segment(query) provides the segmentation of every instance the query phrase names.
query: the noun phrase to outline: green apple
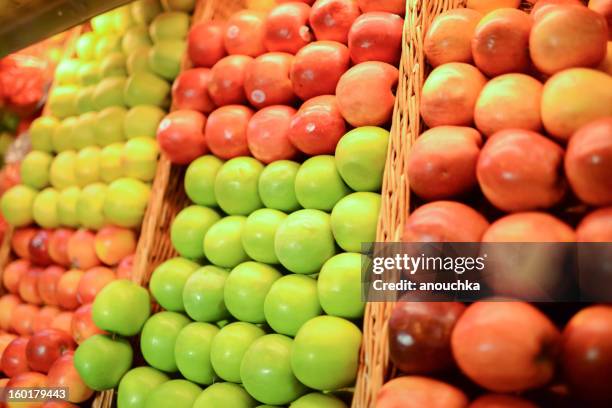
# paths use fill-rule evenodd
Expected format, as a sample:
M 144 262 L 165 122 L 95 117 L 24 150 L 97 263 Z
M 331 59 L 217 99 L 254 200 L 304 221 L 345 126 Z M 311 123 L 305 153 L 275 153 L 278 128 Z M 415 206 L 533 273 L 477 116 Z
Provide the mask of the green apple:
M 240 370 L 242 383 L 249 394 L 259 401 L 267 404 L 282 405 L 288 404 L 307 392 L 307 388 L 301 383 L 292 372 L 290 355 L 294 341 L 289 337 L 279 334 L 269 334 L 256 339 L 245 353 Z M 331 354 L 337 350 L 329 350 Z
M 200 265 L 186 259 L 177 257 L 168 260 L 159 265 L 153 272 L 149 285 L 150 290 L 153 296 L 160 305 L 165 309 L 169 311 L 180 312 L 185 311 L 183 300 L 183 293 L 186 283 L 191 275 Z
M 123 52 L 127 55 L 132 52 L 132 51 L 144 46 L 151 46 L 152 44 L 148 31 L 148 27 L 145 25 L 135 25 L 128 29 L 122 39 L 122 48 Z
M 65 151 L 74 149 L 73 137 L 75 132 L 74 131 L 75 127 L 78 122 L 77 117 L 72 116 L 62 120 L 53 133 L 51 141 L 55 151 L 59 153 Z
M 92 28 L 95 33 L 101 35 L 105 35 L 114 33 L 115 29 L 112 14 L 111 12 L 106 12 L 108 13 L 101 14 L 92 18 L 91 23 Z
M 133 19 L 136 23 L 144 25 L 148 25 L 158 14 L 162 12 L 162 8 L 158 0 L 137 0 L 130 4 Z
M 243 216 L 229 216 L 221 219 L 211 226 L 206 233 L 203 243 L 204 254 L 211 263 L 217 266 L 227 268 L 232 268 L 249 259 L 242 245 L 242 232 L 247 218 Z
M 38 190 L 47 187 L 49 184 L 49 176 L 50 168 L 53 158 L 48 152 L 33 150 L 24 157 L 20 166 L 20 173 L 21 183 Z
M 295 178 L 295 193 L 298 201 L 302 207 L 327 211 L 331 211 L 334 206 L 340 199 L 348 194 L 350 190 L 343 181 L 336 168 L 335 160 L 333 156 L 325 155 L 319 155 L 311 158 L 305 161 L 301 166 Z
M 125 176 L 135 178 L 144 181 L 152 181 L 155 176 L 159 151 L 157 140 L 146 137 L 138 137 L 129 140 L 124 144 L 121 159 L 122 167 L 122 171 Z
M 151 303 L 148 291 L 146 289 L 132 281 L 125 279 L 120 279 L 112 282 L 105 286 L 98 294 L 95 298 L 92 308 L 92 315 L 93 321 L 98 328 L 114 333 L 126 336 L 133 336 L 141 332 L 145 323 L 151 314 Z
M 97 34 L 92 31 L 91 32 L 87 32 L 81 35 L 77 41 L 76 46 L 76 53 L 78 58 L 83 61 L 92 61 L 95 57 L 95 51 L 98 38 Z
M 95 87 L 93 95 L 93 102 L 96 109 L 100 111 L 106 108 L 113 107 L 120 107 L 125 105 L 124 98 L 124 89 L 126 86 L 126 78 L 122 76 L 111 77 L 102 79 Z
M 79 345 L 74 354 L 74 365 L 80 376 L 87 386 L 93 390 L 100 391 L 111 389 L 116 387 L 123 376 L 130 369 L 133 359 L 133 351 L 128 341 L 119 337 L 111 338 L 110 336 L 99 334 L 88 338 L 84 342 Z
M 96 146 L 88 146 L 79 151 L 77 154 L 75 166 L 75 174 L 78 185 L 82 187 L 100 181 L 100 157 L 101 149 Z
M 77 154 L 72 150 L 68 150 L 60 153 L 54 158 L 50 168 L 50 182 L 52 186 L 59 190 L 72 186 L 77 185 L 76 175 L 75 171 Z
M 219 328 L 212 324 L 200 322 L 194 322 L 184 327 L 177 336 L 174 350 L 177 367 L 184 378 L 197 384 L 210 385 L 215 381 L 216 376 L 210 361 L 210 355 L 211 343 L 216 334 L 219 332 Z
M 154 105 L 140 105 L 129 109 L 124 119 L 124 132 L 127 139 L 146 137 L 153 139 L 156 138 L 157 129 L 159 124 L 166 114 L 165 111 Z
M 184 309 L 189 317 L 196 321 L 212 323 L 228 319 L 230 316 L 224 302 L 224 294 L 225 282 L 230 273 L 226 270 L 210 265 L 206 265 L 194 271 L 187 279 L 184 285 L 182 293 L 182 298 Z
M 153 73 L 148 61 L 151 47 L 149 46 L 141 46 L 128 54 L 126 61 L 126 65 L 127 71 L 130 76 L 136 73 L 141 72 Z
M 77 204 L 77 215 L 80 225 L 89 229 L 98 230 L 104 226 L 106 222 L 103 209 L 104 209 L 104 202 L 106 197 L 107 185 L 103 183 L 94 183 L 88 185 L 81 190 Z
M 125 85 L 124 96 L 125 102 L 130 108 L 139 105 L 153 105 L 161 107 L 166 107 L 169 103 L 170 85 L 163 79 L 153 73 L 145 72 L 134 72 L 128 79 Z
M 16 185 L 8 190 L 2 195 L 1 202 L 2 212 L 4 217 L 9 224 L 15 227 L 19 227 L 26 226 L 32 223 L 33 219 L 33 205 L 37 192 L 33 189 L 24 185 Z
M 64 59 L 58 64 L 56 69 L 54 78 L 57 85 L 79 85 L 78 75 L 77 74 L 81 65 L 81 61 L 74 59 Z
M 60 124 L 59 120 L 52 116 L 41 116 L 33 121 L 29 130 L 30 138 L 32 146 L 32 149 L 49 153 L 53 152 L 52 137 L 56 129 Z
M 104 205 L 104 215 L 109 223 L 128 228 L 135 228 L 141 225 L 144 214 L 151 192 L 150 186 L 138 180 L 124 177 L 116 180 L 111 183 L 108 188 Z
M 321 316 L 311 319 L 302 326 L 296 336 L 291 351 L 291 366 L 297 378 L 308 387 L 318 390 L 335 390 L 352 385 L 356 378 L 359 360 L 359 353 L 362 335 L 358 327 L 349 321 L 344 319 L 332 316 Z
M 190 22 L 190 18 L 187 13 L 174 11 L 160 13 L 154 18 L 149 28 L 149 33 L 154 43 L 165 40 L 184 40 L 186 37 L 189 30 Z
M 123 143 L 114 143 L 102 148 L 100 156 L 100 171 L 102 182 L 110 183 L 124 176 L 123 173 L 121 158 L 123 151 Z
M 184 181 L 184 187 L 187 195 L 194 203 L 205 206 L 216 207 L 217 203 L 214 190 L 215 179 L 218 172 L 224 162 L 215 156 L 211 155 L 207 155 L 199 158 L 190 163 L 186 171 Z
M 96 45 L 95 55 L 97 60 L 101 60 L 107 55 L 111 53 L 121 51 L 121 36 L 114 34 L 108 34 L 100 37 Z
M 336 204 L 331 214 L 331 224 L 333 233 L 336 241 L 341 248 L 349 252 L 362 252 L 362 243 L 370 243 L 375 241 L 381 201 L 380 194 L 368 192 L 356 192 L 345 197 Z
M 76 105 L 77 113 L 81 114 L 89 112 L 92 112 L 96 110 L 94 103 L 94 95 L 96 87 L 94 85 L 90 85 L 82 88 L 78 92 L 76 98 Z
M 180 379 L 175 380 L 171 380 L 162 384 L 151 392 L 147 398 L 145 404 L 145 408 L 192 408 L 195 401 L 202 391 L 200 387 L 188 381 Z
M 187 47 L 186 41 L 182 40 L 161 40 L 156 42 L 150 49 L 148 58 L 148 63 L 154 73 L 168 80 L 173 80 L 179 75 L 181 68 L 181 63 Z
M 210 208 L 198 206 L 190 206 L 181 210 L 174 220 L 171 227 L 171 240 L 174 247 L 181 256 L 191 259 L 200 259 L 204 257 L 204 238 L 209 228 L 217 222 L 221 217 L 217 212 Z
M 303 396 L 291 403 L 290 408 L 349 408 L 346 404 L 338 398 L 330 394 L 326 394 L 314 392 Z
M 268 164 L 262 172 L 259 179 L 259 193 L 264 204 L 268 208 L 275 209 L 286 212 L 292 212 L 298 210 L 300 206 L 295 193 L 295 179 L 300 166 L 298 163 L 286 160 L 281 160 Z
M 229 215 L 248 215 L 263 206 L 258 191 L 258 179 L 264 167 L 260 162 L 253 158 L 249 157 L 238 157 L 225 162 L 218 171 L 215 180 L 214 192 L 218 203 L 221 209 Z
M 255 261 L 272 264 L 279 263 L 274 247 L 275 234 L 279 226 L 288 215 L 280 211 L 266 208 L 257 210 L 248 216 L 242 232 L 242 245 L 247 255 Z
M 88 147 L 96 145 L 95 127 L 97 115 L 95 112 L 88 112 L 79 116 L 74 126 L 74 130 L 72 136 L 72 143 L 75 149 L 79 150 Z
M 273 284 L 265 299 L 264 306 L 264 313 L 267 322 L 275 332 L 293 337 L 304 323 L 322 313 L 317 294 L 317 282 L 310 277 L 302 275 L 291 274 L 282 277 Z
M 124 141 L 125 137 L 123 128 L 123 124 L 127 111 L 126 109 L 120 106 L 110 106 L 97 113 L 94 129 L 97 144 L 102 147 L 108 146 L 113 143 Z
M 78 89 L 78 87 L 71 85 L 66 85 L 64 86 L 58 86 L 53 88 L 50 93 L 47 103 L 47 105 L 52 115 L 60 119 L 62 119 L 77 114 L 76 104 L 76 100 Z
M 55 189 L 49 187 L 39 192 L 34 200 L 32 210 L 33 218 L 36 223 L 43 228 L 56 228 L 60 226 L 57 211 L 57 206 L 59 194 Z
M 322 267 L 317 280 L 317 290 L 320 304 L 326 314 L 349 319 L 357 319 L 363 316 L 365 304 L 361 298 L 361 255 L 358 253 L 341 253 L 329 259 Z
M 237 383 L 241 383 L 240 372 L 240 366 L 243 359 L 244 355 L 253 342 L 266 334 L 264 330 L 253 324 L 245 322 L 233 322 L 222 328 L 212 341 L 211 348 L 211 362 L 214 369 L 218 376 L 227 381 Z
M 221 408 L 225 407 L 240 408 L 252 408 L 257 406 L 257 402 L 253 399 L 243 387 L 237 384 L 223 382 L 213 384 L 205 389 L 196 400 L 192 408 Z
M 85 86 L 96 85 L 100 81 L 101 77 L 100 67 L 98 62 L 91 61 L 82 63 L 78 71 L 78 81 L 81 86 Z
M 146 397 L 162 384 L 169 380 L 167 375 L 151 367 L 138 367 L 130 370 L 123 376 L 118 386 L 117 401 L 117 408 L 144 408 Z
M 123 77 L 127 77 L 126 62 L 126 56 L 120 51 L 116 51 L 106 55 L 101 61 L 100 70 L 102 78 L 114 77 L 116 76 Z
M 60 191 L 57 206 L 58 219 L 60 224 L 65 227 L 75 227 L 79 226 L 79 221 L 77 213 L 77 205 L 80 194 L 80 189 L 75 186 L 71 186 Z
M 254 262 L 244 262 L 233 269 L 230 274 L 225 283 L 224 298 L 225 304 L 228 310 L 236 319 L 252 323 L 261 323 L 265 322 L 264 306 L 265 299 L 274 282 L 282 276 L 280 272 L 271 266 L 265 264 Z
M 140 342 L 141 350 L 144 358 L 149 365 L 163 371 L 172 373 L 178 370 L 174 353 L 176 340 L 181 330 L 191 322 L 186 316 L 178 313 L 165 311 L 153 315 L 145 323 L 141 333 Z
M 275 237 L 275 252 L 281 264 L 291 272 L 303 274 L 310 274 L 318 272 L 323 264 L 336 253 L 335 243 L 331 228 L 330 216 L 323 211 L 311 209 L 304 209 L 291 214 L 279 225 Z
M 336 165 L 340 174 L 348 186 L 356 191 L 380 191 L 382 184 L 383 175 L 386 161 L 389 139 L 389 132 L 382 128 L 371 126 L 366 126 L 351 130 L 340 139 L 335 151 Z
M 120 34 L 125 34 L 135 23 L 132 17 L 130 5 L 119 7 L 113 10 L 112 12 L 114 27 L 114 31 Z

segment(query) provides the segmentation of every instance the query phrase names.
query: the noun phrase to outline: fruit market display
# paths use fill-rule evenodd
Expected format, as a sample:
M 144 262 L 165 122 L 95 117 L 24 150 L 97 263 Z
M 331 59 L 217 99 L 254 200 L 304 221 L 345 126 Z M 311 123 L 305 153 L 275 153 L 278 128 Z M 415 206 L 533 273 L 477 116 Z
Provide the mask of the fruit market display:
M 418 206 L 407 219 L 401 239 L 405 242 L 439 241 L 446 242 L 612 242 L 612 75 L 609 68 L 611 31 L 609 26 L 611 3 L 607 1 L 544 0 L 534 1 L 530 13 L 518 9 L 520 1 L 467 1 L 467 7 L 447 11 L 434 18 L 424 39 L 424 53 L 432 69 L 423 86 L 419 110 L 427 128 L 413 144 L 406 172 Z M 605 407 L 612 405 L 612 306 L 594 304 L 536 304 L 498 301 L 469 304 L 402 302 L 395 304 L 388 325 L 391 360 L 403 375 L 387 382 L 377 394 L 377 408 L 441 407 Z M 550 277 L 542 270 L 529 277 L 545 285 Z M 512 288 L 518 281 L 504 281 L 501 289 Z M 509 291 L 508 296 L 519 296 L 525 293 Z

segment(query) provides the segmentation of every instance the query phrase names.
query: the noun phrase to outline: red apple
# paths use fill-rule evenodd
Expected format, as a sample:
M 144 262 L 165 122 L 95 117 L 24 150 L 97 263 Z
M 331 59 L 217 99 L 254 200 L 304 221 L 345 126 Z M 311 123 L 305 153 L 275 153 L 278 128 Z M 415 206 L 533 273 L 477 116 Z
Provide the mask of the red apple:
M 221 106 L 233 104 L 246 104 L 247 100 L 244 88 L 244 83 L 247 69 L 252 62 L 254 58 L 244 55 L 231 55 L 222 59 L 215 64 L 211 71 L 211 76 L 208 87 L 208 92 L 211 98 L 217 106 Z
M 592 10 L 600 14 L 606 18 L 608 29 L 609 35 L 608 40 L 612 42 L 612 3 L 608 0 L 589 0 L 588 7 Z
M 599 206 L 612 205 L 612 165 L 612 117 L 607 117 L 592 122 L 582 127 L 570 138 L 565 159 L 565 170 L 569 182 L 573 190 L 580 199 L 588 204 Z
M 11 319 L 17 305 L 22 304 L 21 299 L 17 296 L 13 294 L 4 294 L 0 299 L 0 330 L 6 331 L 10 330 L 11 326 Z
M 187 50 L 190 59 L 195 67 L 203 67 L 210 68 L 220 59 L 227 55 L 224 44 L 225 24 L 218 21 L 205 20 L 195 23 L 191 28 L 188 35 Z
M 264 45 L 265 25 L 266 13 L 250 10 L 242 10 L 232 15 L 227 22 L 227 27 L 224 38 L 225 48 L 230 55 L 242 55 L 256 57 L 265 53 L 266 49 Z
M 59 315 L 60 311 L 57 307 L 53 306 L 45 306 L 40 308 L 33 321 L 32 326 L 32 331 L 35 333 L 39 331 L 51 328 L 52 322 L 55 317 Z
M 585 308 L 576 314 L 568 323 L 563 332 L 561 359 L 564 377 L 573 392 L 583 400 L 598 406 L 612 406 L 612 390 L 610 386 L 610 378 L 612 378 L 612 305 L 599 305 Z
M 454 365 L 450 343 L 451 333 L 458 319 L 465 309 L 464 304 L 457 302 L 399 302 L 395 305 L 388 322 L 390 359 L 401 371 L 408 374 L 429 374 L 449 371 Z
M 340 112 L 336 97 L 332 95 L 321 95 L 313 98 L 305 102 L 296 113 L 291 121 L 288 137 L 292 144 L 301 151 L 309 155 L 333 155 L 338 142 L 346 132 L 346 124 Z
M 53 261 L 50 257 L 49 252 L 49 242 L 52 231 L 45 229 L 40 229 L 32 238 L 29 243 L 29 258 L 33 264 L 37 265 L 44 266 L 50 265 Z
M 132 254 L 122 259 L 117 267 L 116 271 L 117 279 L 126 279 L 131 280 L 132 273 L 134 260 L 134 254 Z
M 521 302 L 491 302 L 476 302 L 468 307 L 458 321 L 452 334 L 451 343 L 454 357 L 461 370 L 473 381 L 485 388 L 497 392 L 518 392 L 541 387 L 549 383 L 553 376 L 560 338 L 560 333 L 551 321 L 541 312 L 530 304 Z
M 55 317 L 52 322 L 51 328 L 59 330 L 66 332 L 71 332 L 71 326 L 73 318 L 74 313 L 69 311 L 64 311 L 66 312 L 62 312 Z
M 395 14 L 384 12 L 370 12 L 362 15 L 355 20 L 349 32 L 348 41 L 351 59 L 356 64 L 368 61 L 379 61 L 388 63 L 397 66 L 401 57 L 402 49 L 402 39 L 404 19 Z
M 408 160 L 407 173 L 411 188 L 418 196 L 426 200 L 444 199 L 469 192 L 477 185 L 476 172 L 476 165 L 480 152 L 482 141 L 480 133 L 473 128 L 452 126 L 441 126 L 425 131 L 414 143 Z
M 455 387 L 446 383 L 433 379 L 417 376 L 406 376 L 393 379 L 385 384 L 378 392 L 376 399 L 376 408 L 467 408 L 468 404 L 468 400 L 466 396 L 462 391 Z
M 25 259 L 29 259 L 29 249 L 30 241 L 38 231 L 38 228 L 28 227 L 23 228 L 19 228 L 15 230 L 11 239 L 11 246 L 13 250 L 19 258 Z
M 40 372 L 47 373 L 52 364 L 60 357 L 67 352 L 75 349 L 75 344 L 70 334 L 61 330 L 53 329 L 47 329 L 35 333 L 28 342 L 26 349 L 26 354 L 29 366 L 33 370 Z
M 605 208 L 597 209 L 589 214 L 581 221 L 576 230 L 576 239 L 580 242 L 612 242 L 612 207 L 607 207 Z
M 174 82 L 172 88 L 172 96 L 175 109 L 194 110 L 207 114 L 216 108 L 208 93 L 208 87 L 212 77 L 210 68 L 193 68 L 181 72 Z
M 468 408 L 538 408 L 538 406 L 526 400 L 516 396 L 499 394 L 488 394 L 478 398 L 470 404 Z
M 77 344 L 80 344 L 88 338 L 94 335 L 107 333 L 106 332 L 98 328 L 93 321 L 92 316 L 92 304 L 88 303 L 79 307 L 74 313 L 71 322 L 71 333 L 73 338 Z
M 31 266 L 30 261 L 23 259 L 18 259 L 7 264 L 2 273 L 2 279 L 4 287 L 11 293 L 17 294 L 19 290 L 19 283 L 21 279 L 30 268 Z
M 293 60 L 290 73 L 293 89 L 296 95 L 303 100 L 307 100 L 316 96 L 334 94 L 338 83 L 341 77 L 350 67 L 350 61 L 348 48 L 344 45 L 333 41 L 317 41 L 306 46 L 299 51 Z
M 125 257 L 135 252 L 137 243 L 137 237 L 133 230 L 126 228 L 111 226 L 105 226 L 97 232 L 94 241 L 94 247 L 97 257 L 105 264 L 111 266 L 116 265 Z
M 0 336 L 0 359 L 1 359 L 2 356 L 4 352 L 10 343 L 18 337 L 14 334 L 10 333 L 1 333 Z M 2 371 L 2 364 L 0 360 L 0 363 L 0 371 Z M 0 382 L 0 387 L 2 387 L 2 385 Z
M 344 44 L 348 44 L 348 34 L 351 27 L 356 18 L 360 16 L 360 10 L 354 0 L 319 0 L 312 6 L 309 19 L 310 25 L 315 35 L 318 40 L 336 41 Z
M 574 231 L 566 224 L 549 214 L 537 212 L 525 212 L 505 216 L 493 223 L 487 230 L 482 238 L 482 242 L 573 242 L 577 239 Z
M 532 210 L 542 208 L 549 208 L 559 202 L 564 196 L 566 189 L 565 181 L 561 172 L 564 152 L 561 147 L 549 139 L 533 131 L 514 129 L 498 131 L 490 137 L 485 144 L 479 157 L 476 171 L 478 180 L 484 194 L 491 203 L 502 210 L 510 212 Z
M 267 106 L 282 104 L 291 104 L 295 99 L 292 83 L 289 77 L 291 65 L 294 57 L 290 54 L 275 52 L 261 55 L 254 60 L 247 69 L 244 83 L 244 87 L 247 98 L 252 105 L 260 109 Z
M 2 371 L 9 377 L 13 377 L 21 373 L 29 371 L 28 361 L 26 354 L 26 349 L 29 341 L 29 337 L 18 337 L 11 341 L 2 354 L 1 363 Z
M 36 267 L 31 267 L 26 272 L 21 278 L 19 285 L 19 296 L 26 302 L 32 304 L 38 305 L 42 304 L 42 300 L 39 294 L 38 289 L 38 279 L 42 273 L 43 269 Z
M 57 292 L 57 286 L 61 276 L 65 273 L 65 269 L 62 267 L 53 265 L 44 269 L 38 279 L 37 286 L 38 292 L 42 300 L 45 304 L 54 306 L 58 305 Z
M 275 105 L 263 109 L 255 113 L 248 124 L 247 133 L 247 138 L 249 149 L 255 158 L 264 163 L 270 163 L 274 161 L 290 159 L 296 155 L 297 151 L 288 138 L 289 129 L 292 118 L 296 111 L 289 106 Z
M 208 152 L 204 129 L 206 122 L 206 118 L 202 113 L 191 110 L 177 110 L 167 115 L 160 124 L 157 131 L 157 139 L 161 149 L 171 162 L 178 164 L 188 164 L 192 161 Z
M 86 401 L 93 395 L 94 391 L 87 386 L 81 377 L 74 365 L 74 352 L 67 352 L 56 360 L 51 366 L 48 372 L 48 387 L 67 388 L 68 390 L 68 401 L 75 403 L 80 403 Z
M 84 229 L 78 229 L 70 238 L 68 242 L 68 248 L 67 250 L 71 265 L 73 268 L 82 269 L 88 269 L 100 265 L 100 260 L 97 256 L 95 250 L 95 236 L 94 232 Z
M 77 309 L 80 304 L 77 295 L 79 283 L 84 274 L 83 271 L 76 269 L 72 269 L 63 274 L 57 284 L 57 295 L 59 306 L 64 309 L 71 310 Z
M 291 3 L 280 4 L 270 10 L 266 18 L 264 30 L 264 46 L 271 52 L 286 52 L 294 54 L 304 46 L 314 39 L 307 24 L 310 13 L 310 6 L 304 3 L 298 2 L 289 2 Z
M 398 80 L 398 70 L 393 66 L 383 62 L 371 61 L 356 65 L 347 71 L 341 78 L 336 89 L 336 93 L 340 110 L 347 122 L 356 127 L 365 126 L 378 126 L 387 124 L 391 119 L 396 97 L 394 93 Z
M 486 219 L 475 210 L 462 203 L 450 201 L 436 201 L 420 207 L 409 216 L 404 227 L 402 242 L 479 242 L 489 225 Z
M 549 11 L 554 10 L 558 6 L 564 4 L 568 4 L 585 6 L 580 0 L 540 0 L 536 2 L 531 10 L 530 14 L 534 20 L 536 20 L 542 17 Z
M 18 389 L 28 388 L 39 389 L 47 387 L 47 376 L 37 372 L 29 371 L 19 374 L 14 377 L 6 384 L 6 388 L 20 388 Z M 44 402 L 26 402 L 24 406 L 23 402 L 8 402 L 5 408 L 42 408 Z
M 208 118 L 205 130 L 207 140 L 209 148 L 214 155 L 226 160 L 240 156 L 246 156 L 250 155 L 247 139 L 247 127 L 249 122 L 253 115 L 253 111 L 246 106 L 238 105 L 228 105 L 220 108 L 211 113 Z
M 49 254 L 54 263 L 67 267 L 70 266 L 70 260 L 68 254 L 68 242 L 70 238 L 75 231 L 71 229 L 67 229 L 61 228 L 53 231 L 50 238 L 49 243 Z
M 97 294 L 108 284 L 117 279 L 114 271 L 106 267 L 95 267 L 88 270 L 84 273 L 79 281 L 77 288 L 76 297 L 80 304 L 85 304 L 93 302 Z
M 388 12 L 395 13 L 402 16 L 406 13 L 406 0 L 356 0 L 362 12 L 366 13 L 374 11 L 383 11 Z
M 12 331 L 20 335 L 30 335 L 32 332 L 32 328 L 33 322 L 40 308 L 37 306 L 25 303 L 23 303 L 18 305 L 14 308 L 12 317 L 11 318 L 11 327 Z

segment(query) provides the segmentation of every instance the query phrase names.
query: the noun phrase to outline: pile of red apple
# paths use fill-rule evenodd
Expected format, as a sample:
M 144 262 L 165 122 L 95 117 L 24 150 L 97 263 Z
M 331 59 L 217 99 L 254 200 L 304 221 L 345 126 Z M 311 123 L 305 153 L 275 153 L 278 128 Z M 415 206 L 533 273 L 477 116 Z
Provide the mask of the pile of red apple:
M 537 0 L 530 14 L 517 9 L 519 0 L 467 1 L 468 8 L 448 11 L 435 18 L 424 40 L 426 57 L 434 68 L 425 82 L 420 107 L 421 117 L 430 129 L 421 134 L 412 148 L 407 171 L 411 189 L 419 199 L 417 208 L 408 218 L 402 235 L 405 242 L 437 241 L 451 242 L 612 242 L 612 87 L 609 21 L 612 11 L 611 2 L 592 0 L 587 5 L 575 0 Z M 392 362 L 406 375 L 388 382 L 378 394 L 377 407 L 463 407 L 610 406 L 612 402 L 612 306 L 606 305 L 534 305 L 523 302 L 490 301 L 471 304 L 402 302 L 396 305 L 389 322 L 389 344 Z M 509 288 L 520 288 L 524 277 L 517 269 L 515 280 L 505 280 L 496 290 L 510 290 L 509 296 L 530 295 Z M 544 284 L 545 271 L 533 270 L 528 277 Z

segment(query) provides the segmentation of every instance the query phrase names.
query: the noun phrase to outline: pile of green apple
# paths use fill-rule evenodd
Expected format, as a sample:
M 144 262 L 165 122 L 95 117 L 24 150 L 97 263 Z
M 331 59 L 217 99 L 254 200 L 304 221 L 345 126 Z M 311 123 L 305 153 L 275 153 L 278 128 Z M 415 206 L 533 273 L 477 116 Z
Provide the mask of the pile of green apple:
M 8 191 L 2 200 L 2 211 L 8 222 L 18 228 L 35 223 L 45 228 L 82 227 L 96 230 L 107 224 L 135 228 L 141 224 L 150 193 L 150 183 L 155 175 L 159 150 L 155 137 L 157 128 L 169 105 L 170 83 L 178 75 L 194 1 L 165 1 L 163 6 L 156 0 L 141 0 L 91 19 L 92 31 L 86 32 L 77 40 L 76 58 L 64 60 L 59 64 L 55 74 L 55 84 L 46 103 L 50 114 L 34 121 L 30 130 L 32 150 L 21 163 L 21 184 Z

